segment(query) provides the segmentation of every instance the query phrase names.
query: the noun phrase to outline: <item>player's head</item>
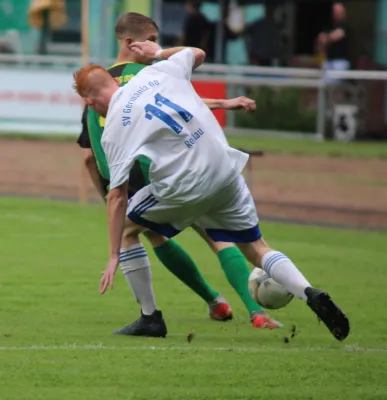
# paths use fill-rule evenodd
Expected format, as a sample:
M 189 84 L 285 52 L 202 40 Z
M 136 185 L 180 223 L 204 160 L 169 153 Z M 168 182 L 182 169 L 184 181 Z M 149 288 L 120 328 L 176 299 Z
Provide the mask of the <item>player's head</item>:
M 139 13 L 129 12 L 120 16 L 116 22 L 115 31 L 119 46 L 120 55 L 127 58 L 131 61 L 143 64 L 151 64 L 151 60 L 145 58 L 130 50 L 129 46 L 134 42 L 143 42 L 148 40 L 154 42 L 158 42 L 158 26 L 152 19 Z
M 91 66 L 83 67 L 74 73 L 74 88 L 78 94 L 82 97 L 87 104 L 101 116 L 106 117 L 106 116 L 110 101 L 113 95 L 119 89 L 119 84 L 103 67 L 96 65 L 89 65 Z

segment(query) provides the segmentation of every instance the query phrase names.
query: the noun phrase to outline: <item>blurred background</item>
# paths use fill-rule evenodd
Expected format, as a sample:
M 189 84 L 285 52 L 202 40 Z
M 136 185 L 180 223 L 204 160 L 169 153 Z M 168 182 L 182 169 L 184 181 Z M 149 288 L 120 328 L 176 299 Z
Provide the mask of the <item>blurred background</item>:
M 372 228 L 387 227 L 387 197 L 385 172 L 387 152 L 383 141 L 387 138 L 387 42 L 387 0 L 348 1 L 338 2 L 327 0 L 224 0 L 215 1 L 133 0 L 0 0 L 0 173 L 0 193 L 44 196 L 89 201 L 98 199 L 88 180 L 75 140 L 81 129 L 82 104 L 72 89 L 72 73 L 79 65 L 94 62 L 107 66 L 113 64 L 117 50 L 114 34 L 114 22 L 120 14 L 130 11 L 140 12 L 153 18 L 159 26 L 162 46 L 188 45 L 203 47 L 207 53 L 207 62 L 194 76 L 194 86 L 202 97 L 223 98 L 244 95 L 255 98 L 258 110 L 253 114 L 217 111 L 216 115 L 233 145 L 248 150 L 252 155 L 246 175 L 263 214 L 269 218 L 292 219 L 361 226 L 366 222 Z

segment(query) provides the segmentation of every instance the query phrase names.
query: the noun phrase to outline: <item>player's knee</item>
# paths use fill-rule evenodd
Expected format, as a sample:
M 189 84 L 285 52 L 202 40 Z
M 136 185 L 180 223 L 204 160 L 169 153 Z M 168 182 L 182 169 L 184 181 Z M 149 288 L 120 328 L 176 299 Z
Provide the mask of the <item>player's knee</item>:
M 216 254 L 217 254 L 221 251 L 227 248 L 235 247 L 236 246 L 232 243 L 226 242 L 213 242 L 211 239 L 212 244 L 210 244 L 211 247 Z
M 96 161 L 93 152 L 90 150 L 92 149 L 88 149 L 84 151 L 83 159 L 84 165 L 88 168 L 91 166 L 96 165 Z
M 211 239 L 203 229 L 196 225 L 192 225 L 192 227 L 207 243 L 210 247 L 212 251 L 216 254 L 225 249 L 230 247 L 234 247 L 234 243 L 220 242 L 216 242 Z
M 200 235 L 200 237 L 206 241 L 206 242 L 210 247 L 212 251 L 216 253 L 218 252 L 215 246 L 214 247 L 215 242 L 208 236 L 204 230 L 197 225 L 193 223 L 192 228 L 193 230 Z
M 169 240 L 165 237 L 157 233 L 148 230 L 144 232 L 144 235 L 148 240 L 154 248 L 162 245 L 168 241 Z
M 131 222 L 131 221 L 127 220 L 124 229 L 123 233 L 121 246 L 124 248 L 128 248 L 128 247 L 140 244 L 139 234 L 141 233 L 142 228 Z
M 254 250 L 256 251 L 257 257 L 257 264 L 255 265 L 262 265 L 261 261 L 264 255 L 271 251 L 273 251 L 274 250 L 270 248 L 267 243 L 263 238 L 260 238 L 260 239 L 253 243 Z

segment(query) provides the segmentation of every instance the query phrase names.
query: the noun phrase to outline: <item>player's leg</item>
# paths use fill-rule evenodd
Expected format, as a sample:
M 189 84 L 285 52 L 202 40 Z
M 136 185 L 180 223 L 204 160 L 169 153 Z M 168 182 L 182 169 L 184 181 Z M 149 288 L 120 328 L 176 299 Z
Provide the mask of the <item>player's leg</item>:
M 141 306 L 143 314 L 150 315 L 157 309 L 153 290 L 150 263 L 146 250 L 139 238 L 139 232 L 135 232 L 132 227 L 128 224 L 124 231 L 120 256 L 120 268 L 130 287 L 137 301 Z
M 206 282 L 193 261 L 185 251 L 176 242 L 167 239 L 159 234 L 148 231 L 143 233 L 151 243 L 154 249 L 156 255 L 164 266 L 173 274 L 206 301 L 211 309 L 220 309 L 217 305 L 217 301 L 219 294 Z M 149 182 L 149 171 L 150 161 L 143 157 L 136 162 L 131 171 L 129 180 L 130 196 L 131 197 L 144 188 Z M 225 320 L 229 319 L 229 314 L 225 312 L 221 313 L 217 312 L 218 319 Z
M 253 317 L 260 308 L 258 304 L 254 301 L 249 292 L 248 287 L 248 282 L 250 271 L 245 258 L 241 252 L 233 243 L 227 242 L 214 242 L 201 228 L 194 224 L 192 227 L 207 243 L 211 248 L 218 258 L 222 268 L 229 282 L 244 304 L 250 316 Z
M 305 289 L 312 286 L 290 259 L 283 254 L 268 247 L 268 246 L 262 237 L 252 243 L 239 243 L 237 244 L 247 259 L 255 265 L 260 265 L 267 273 L 271 277 L 286 288 L 286 289 L 297 297 L 306 301 L 307 297 L 305 293 Z
M 204 279 L 195 263 L 186 251 L 176 242 L 152 231 L 147 231 L 143 234 L 150 242 L 157 257 L 170 272 L 202 298 L 206 302 L 208 303 L 214 300 L 219 294 Z
M 115 334 L 142 336 L 165 337 L 167 333 L 167 329 L 161 311 L 157 310 L 153 288 L 150 262 L 145 248 L 139 239 L 139 235 L 143 229 L 137 226 L 128 220 L 126 224 L 123 236 L 120 255 L 120 268 L 141 309 L 141 315 L 139 319 L 125 327 L 115 331 Z
M 231 308 L 223 296 L 213 289 L 201 274 L 196 264 L 186 251 L 176 242 L 152 231 L 147 231 L 143 234 L 151 243 L 155 253 L 158 258 L 165 267 L 182 282 L 192 290 L 208 304 L 209 314 L 212 319 L 224 321 L 232 318 L 232 313 Z
M 169 238 L 175 236 L 187 227 L 192 225 L 196 220 L 200 220 L 200 216 L 203 215 L 203 209 L 200 204 L 189 205 L 191 204 L 179 205 L 166 204 L 158 200 L 151 194 L 150 194 L 143 199 L 139 205 L 134 202 L 129 203 L 128 212 L 128 218 L 134 223 L 142 226 Z M 255 315 L 253 321 L 254 327 L 270 329 L 281 327 L 282 325 L 268 317 L 261 307 L 258 306 L 260 315 Z M 202 205 L 208 209 L 209 207 L 208 201 L 204 201 Z M 147 187 L 134 195 L 134 198 L 138 197 Z M 246 279 L 246 291 L 248 291 L 248 283 Z M 221 198 L 216 198 L 212 200 L 221 200 Z M 211 217 L 208 218 L 211 226 Z M 216 241 L 216 237 L 210 236 Z
M 268 275 L 296 296 L 304 300 L 308 305 L 326 325 L 338 340 L 343 340 L 349 334 L 349 322 L 343 312 L 336 306 L 327 293 L 314 289 L 308 281 L 291 260 L 284 254 L 269 248 L 263 239 L 258 224 L 258 219 L 254 201 L 243 178 L 241 176 L 238 181 L 233 182 L 218 195 L 219 200 L 224 200 L 222 207 L 217 206 L 217 212 L 212 213 L 206 223 L 212 222 L 214 226 L 218 225 L 217 229 L 206 229 L 206 231 L 214 241 L 232 241 L 236 243 L 249 261 L 255 265 L 261 265 Z M 230 200 L 227 205 L 227 195 Z M 218 229 L 219 225 L 224 229 Z
M 224 242 L 228 241 L 231 243 L 238 241 L 237 237 L 230 235 L 221 239 L 218 238 L 218 231 L 223 233 L 225 229 L 218 229 L 219 225 L 217 224 L 222 218 L 214 212 L 209 215 L 202 216 L 194 222 L 204 229 L 215 242 L 219 241 Z M 268 316 L 261 306 L 253 301 L 252 310 L 253 310 L 250 314 L 250 319 L 254 328 L 263 329 L 270 329 L 281 328 L 283 325 Z M 244 266 L 240 282 L 241 289 L 251 298 L 248 288 L 249 269 L 246 260 L 244 260 Z
M 240 243 L 238 245 L 247 258 L 252 262 L 253 260 L 265 270 L 267 274 L 293 294 L 306 302 L 309 307 L 315 312 L 319 319 L 323 321 L 336 339 L 343 340 L 349 335 L 349 322 L 347 318 L 340 308 L 336 305 L 327 293 L 312 287 L 312 286 L 296 266 L 285 254 L 270 248 L 263 239 L 260 239 L 250 244 Z
M 147 199 L 147 206 L 142 208 L 130 206 L 128 217 L 135 223 L 143 226 L 154 232 L 169 238 L 173 237 L 186 227 L 190 226 L 195 219 L 195 212 L 199 212 L 196 206 L 192 207 L 166 204 L 158 201 L 151 195 Z M 221 295 L 217 295 L 209 304 L 210 316 L 217 319 L 224 320 L 230 319 L 232 315 L 230 307 Z M 215 308 L 217 312 L 215 314 L 212 312 Z M 172 221 L 171 223 L 164 221 Z
M 178 207 L 165 205 L 157 200 L 152 194 L 149 186 L 145 186 L 140 190 L 135 193 L 128 203 L 127 212 L 127 216 L 128 220 L 126 224 L 126 245 L 130 244 L 133 236 L 147 230 L 151 230 L 161 235 L 169 238 L 174 236 L 180 232 L 178 228 L 168 223 L 164 223 L 163 221 L 173 220 L 172 216 L 181 215 L 182 211 Z M 155 336 L 160 336 L 159 331 L 160 324 L 156 327 L 154 318 L 145 318 L 143 314 L 141 318 L 130 325 L 117 332 L 127 334 L 128 330 L 132 336 L 134 331 L 136 332 L 140 331 L 142 335 Z M 147 281 L 151 283 L 151 276 L 149 273 Z M 162 315 L 156 309 L 155 313 L 159 313 L 159 322 Z M 158 334 L 153 334 L 155 329 Z M 127 256 L 128 260 L 133 256 Z

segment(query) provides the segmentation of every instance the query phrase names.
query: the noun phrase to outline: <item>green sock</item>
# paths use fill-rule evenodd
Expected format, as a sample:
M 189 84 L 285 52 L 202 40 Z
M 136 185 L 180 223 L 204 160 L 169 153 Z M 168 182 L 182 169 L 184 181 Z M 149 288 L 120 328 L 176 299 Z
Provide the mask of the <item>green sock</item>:
M 228 280 L 246 307 L 250 315 L 253 311 L 258 311 L 262 309 L 262 307 L 254 301 L 250 295 L 248 288 L 248 281 L 250 273 L 246 259 L 238 249 L 234 247 L 230 247 L 222 250 L 218 253 L 218 257 L 224 272 Z
M 168 270 L 203 299 L 206 303 L 213 301 L 219 294 L 207 283 L 194 262 L 185 250 L 177 243 L 172 240 L 168 240 L 167 242 L 153 249 L 158 258 Z

